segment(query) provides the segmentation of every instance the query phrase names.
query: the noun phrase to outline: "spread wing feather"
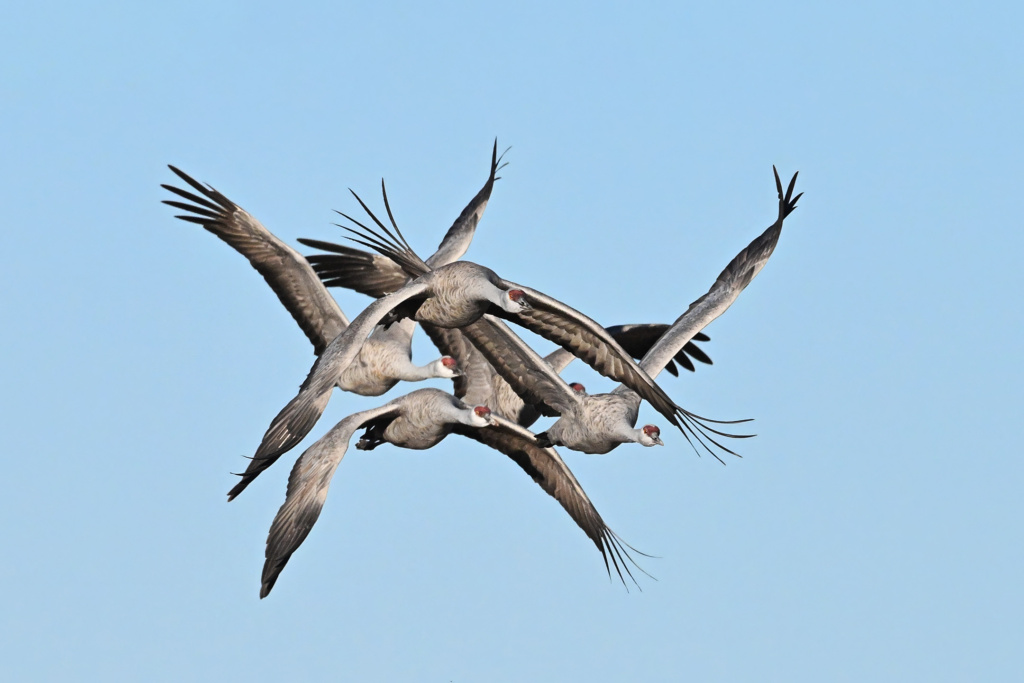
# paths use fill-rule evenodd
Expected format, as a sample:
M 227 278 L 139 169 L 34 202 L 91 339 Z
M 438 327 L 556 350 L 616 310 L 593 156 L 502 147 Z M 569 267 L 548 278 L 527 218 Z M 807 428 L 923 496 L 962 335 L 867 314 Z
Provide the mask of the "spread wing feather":
M 794 174 L 784 194 L 780 177 L 774 168 L 779 203 L 777 220 L 730 261 L 707 292 L 691 304 L 687 310 L 655 344 L 641 362 L 641 366 L 652 376 L 656 376 L 677 353 L 707 325 L 727 310 L 764 266 L 776 247 L 785 218 L 794 211 L 802 193 L 794 197 L 793 192 L 798 174 Z
M 631 324 L 606 327 L 606 331 L 637 361 L 643 358 L 653 345 L 671 325 L 665 324 Z M 674 376 L 678 376 L 677 363 L 692 372 L 695 368 L 691 359 L 710 365 L 712 364 L 710 357 L 695 343 L 710 341 L 709 336 L 699 332 L 667 365 L 665 370 Z M 560 373 L 575 359 L 574 355 L 564 349 L 560 348 L 545 356 L 545 361 Z
M 308 260 L 325 285 L 345 287 L 378 298 L 395 291 L 411 279 L 425 272 L 417 263 L 413 273 L 406 273 L 398 263 L 385 256 L 373 254 L 349 247 L 319 240 L 299 238 L 301 244 L 330 253 L 310 255 Z M 436 252 L 424 262 L 419 262 L 428 268 L 436 268 L 455 261 L 462 257 L 468 249 L 489 200 L 495 181 L 500 178 L 495 174 L 503 167 L 502 156 L 497 156 L 497 142 L 495 139 L 489 176 L 485 184 L 463 210 L 444 236 Z M 356 194 L 356 199 L 378 225 L 383 225 Z M 393 223 L 393 216 L 388 205 L 388 214 Z M 349 216 L 340 214 L 351 220 Z
M 538 291 L 511 282 L 503 281 L 502 287 L 522 289 L 531 307 L 516 314 L 508 314 L 502 311 L 495 314 L 515 322 L 566 349 L 603 375 L 622 383 L 637 393 L 675 426 L 682 429 L 680 424 L 681 410 L 641 367 L 630 356 L 601 325 L 578 311 Z
M 445 235 L 437 250 L 426 262 L 433 269 L 460 259 L 467 251 L 473 238 L 477 226 L 485 210 L 496 180 L 501 179 L 495 174 L 506 165 L 501 162 L 504 154 L 497 156 L 497 139 L 495 139 L 492 156 L 489 176 L 485 184 L 464 209 Z
M 601 553 L 610 576 L 612 567 L 625 586 L 625 576 L 636 583 L 628 564 L 643 571 L 630 555 L 627 549 L 637 552 L 609 529 L 578 481 L 553 448 L 542 448 L 535 443 L 533 434 L 514 423 L 492 415 L 493 426 L 477 429 L 460 425 L 455 427 L 455 432 L 491 447 L 506 455 L 524 470 L 541 488 L 555 499 L 593 542 Z
M 378 254 L 373 254 L 350 247 L 313 239 L 299 238 L 299 242 L 307 246 L 329 252 L 329 254 L 313 254 L 305 257 L 326 287 L 343 287 L 375 298 L 379 298 L 398 290 L 411 279 L 393 260 Z
M 163 200 L 165 204 L 190 213 L 176 216 L 183 220 L 199 224 L 241 253 L 264 278 L 314 346 L 315 351 L 318 355 L 334 337 L 343 332 L 348 322 L 342 311 L 321 282 L 312 268 L 301 255 L 276 237 L 255 218 L 211 186 L 201 184 L 174 166 L 168 166 L 171 170 L 196 191 L 199 195 L 167 184 L 161 186 L 190 203 L 173 200 Z
M 659 338 L 669 329 L 670 325 L 666 324 L 630 324 L 607 327 L 608 331 L 634 359 L 642 359 Z M 709 336 L 699 332 L 691 341 L 686 343 L 682 349 L 667 363 L 665 370 L 674 376 L 678 376 L 677 364 L 690 371 L 696 371 L 692 359 L 708 365 L 712 364 L 710 357 L 694 343 L 709 341 Z
M 352 435 L 365 424 L 388 417 L 394 419 L 401 411 L 400 406 L 393 403 L 355 414 L 344 419 L 302 454 L 293 467 L 289 477 L 286 498 L 271 526 L 267 541 L 260 596 L 266 598 L 293 553 L 303 542 L 319 517 L 333 476 L 347 450 Z

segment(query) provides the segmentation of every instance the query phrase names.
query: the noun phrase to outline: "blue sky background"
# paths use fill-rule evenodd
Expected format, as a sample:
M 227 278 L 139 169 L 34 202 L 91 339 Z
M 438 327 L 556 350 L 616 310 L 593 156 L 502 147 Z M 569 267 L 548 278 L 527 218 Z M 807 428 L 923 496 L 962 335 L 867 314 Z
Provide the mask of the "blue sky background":
M 0 167 L 4 457 L 0 509 L 0 675 L 9 680 L 300 679 L 466 681 L 579 680 L 1019 680 L 1024 677 L 1020 451 L 1022 291 L 1023 11 L 1015 3 L 772 3 L 661 4 L 521 3 L 500 8 L 450 3 L 371 9 L 324 4 L 181 2 L 160 6 L 24 4 L 8 8 L 0 28 Z M 641 592 L 609 582 L 596 550 L 559 507 L 503 456 L 455 436 L 426 453 L 389 448 L 346 455 L 319 523 L 266 600 L 257 599 L 265 538 L 294 457 L 285 458 L 230 506 L 224 492 L 313 361 L 310 345 L 259 276 L 230 248 L 160 204 L 170 162 L 223 191 L 285 240 L 340 237 L 332 210 L 355 211 L 348 187 L 374 200 L 383 175 L 399 222 L 415 248 L 427 254 L 484 180 L 495 135 L 509 160 L 468 257 L 578 307 L 605 324 L 673 320 L 776 214 L 771 164 L 806 193 L 765 270 L 708 333 L 714 366 L 662 384 L 686 409 L 719 418 L 754 417 L 757 435 L 727 467 L 695 453 L 666 429 L 667 448 L 622 447 L 606 456 L 563 454 L 609 524 L 648 558 Z M 384 401 L 338 393 L 305 446 L 344 416 Z M 596 392 L 612 385 L 576 363 L 565 374 Z M 340 293 L 344 311 L 354 316 L 368 299 Z M 437 354 L 420 338 L 414 356 L 424 362 Z

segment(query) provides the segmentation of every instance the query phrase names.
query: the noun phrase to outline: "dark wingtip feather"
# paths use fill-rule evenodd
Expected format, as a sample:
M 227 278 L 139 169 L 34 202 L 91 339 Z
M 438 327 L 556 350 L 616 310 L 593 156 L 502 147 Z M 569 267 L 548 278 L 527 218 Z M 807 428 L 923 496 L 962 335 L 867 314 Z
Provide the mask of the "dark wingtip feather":
M 212 187 L 204 185 L 176 167 L 172 165 L 168 164 L 169 169 L 177 175 L 184 181 L 198 191 L 204 194 L 208 194 L 212 191 Z
M 162 200 L 162 203 L 177 209 L 188 211 L 190 211 L 200 216 L 204 216 L 210 218 L 218 218 L 221 214 L 220 212 L 198 206 L 194 206 L 186 203 L 173 200 Z
M 619 578 L 625 588 L 629 593 L 629 586 L 624 577 L 628 577 L 641 593 L 642 589 L 629 567 L 630 564 L 648 577 L 656 581 L 657 579 L 643 568 L 631 555 L 629 551 L 650 558 L 656 557 L 638 550 L 626 542 L 611 530 L 606 528 L 600 538 L 601 542 L 598 546 L 603 558 L 610 581 L 611 577 L 611 568 L 614 567 Z
M 189 201 L 215 211 L 219 211 L 223 208 L 203 197 L 198 196 L 194 194 L 171 185 L 161 183 L 161 187 Z
M 704 364 L 713 365 L 712 359 L 699 347 L 692 341 L 686 344 L 681 354 L 683 357 L 692 358 Z M 692 363 L 689 369 L 693 370 Z
M 253 481 L 255 477 L 249 476 L 242 474 L 242 480 L 237 483 L 228 493 L 228 502 L 233 501 L 240 493 L 246 489 L 249 484 Z
M 275 568 L 274 574 L 261 582 L 260 596 L 261 600 L 268 596 L 274 587 L 279 576 L 291 554 L 284 558 L 285 561 Z

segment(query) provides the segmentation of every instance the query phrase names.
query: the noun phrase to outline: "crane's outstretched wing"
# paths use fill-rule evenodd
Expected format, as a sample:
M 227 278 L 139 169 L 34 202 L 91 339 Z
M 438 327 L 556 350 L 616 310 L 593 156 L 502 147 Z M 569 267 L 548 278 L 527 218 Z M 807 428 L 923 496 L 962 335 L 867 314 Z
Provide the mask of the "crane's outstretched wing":
M 792 196 L 798 174 L 794 174 L 784 195 L 780 177 L 773 167 L 779 200 L 777 220 L 730 261 L 707 292 L 691 304 L 687 310 L 654 345 L 641 361 L 641 365 L 650 375 L 655 376 L 665 367 L 668 362 L 708 324 L 727 310 L 764 266 L 776 247 L 785 218 L 794 211 L 802 193 Z
M 602 326 L 577 310 L 538 291 L 502 279 L 501 287 L 521 289 L 530 307 L 518 313 L 508 313 L 494 307 L 493 314 L 522 326 L 567 350 L 603 375 L 626 385 L 645 400 L 681 431 L 688 414 L 675 404 L 667 394 L 631 357 Z
M 654 344 L 669 328 L 670 324 L 628 324 L 608 327 L 607 330 L 634 359 L 641 360 Z M 677 364 L 691 372 L 695 371 L 693 360 L 709 365 L 714 364 L 710 358 L 695 342 L 708 342 L 710 338 L 705 334 L 697 333 L 691 341 L 686 343 L 682 349 L 666 365 L 665 370 L 674 376 L 678 376 L 679 372 Z
M 348 322 L 341 309 L 303 257 L 276 237 L 250 214 L 209 185 L 204 186 L 174 166 L 168 167 L 202 196 L 165 184 L 161 186 L 191 203 L 165 199 L 163 203 L 188 212 L 176 218 L 199 224 L 241 253 L 264 278 L 312 343 L 317 354 L 321 353 L 329 342 L 344 330 Z
M 347 246 L 313 239 L 299 238 L 299 242 L 307 246 L 329 252 L 328 254 L 312 254 L 305 257 L 326 287 L 340 287 L 352 290 L 375 298 L 379 298 L 398 290 L 411 279 L 393 260 L 378 254 L 373 254 Z
M 533 433 L 508 420 L 492 415 L 492 426 L 477 429 L 461 425 L 455 427 L 454 432 L 487 445 L 507 455 L 527 473 L 545 491 L 555 499 L 594 543 L 602 554 L 608 573 L 613 566 L 624 585 L 626 575 L 636 584 L 628 565 L 632 564 L 643 572 L 630 555 L 627 549 L 637 552 L 609 529 L 578 481 L 553 448 L 542 448 L 536 444 Z
M 229 491 L 229 501 L 234 499 L 263 471 L 268 468 L 282 455 L 302 441 L 319 419 L 326 407 L 333 389 L 342 373 L 359 353 L 367 337 L 381 319 L 402 302 L 421 295 L 426 288 L 418 281 L 413 281 L 397 292 L 377 300 L 356 317 L 345 331 L 333 340 L 316 360 L 297 394 L 273 419 L 239 483 Z
M 400 265 L 388 257 L 325 241 L 299 238 L 301 244 L 330 253 L 310 255 L 307 259 L 327 287 L 340 286 L 377 298 L 396 291 L 410 279 L 417 277 L 425 271 L 418 267 L 411 273 L 404 272 Z M 485 184 L 463 210 L 443 238 L 436 252 L 424 262 L 419 261 L 430 270 L 455 261 L 462 257 L 468 249 L 489 200 L 495 181 L 500 178 L 495 174 L 503 167 L 502 156 L 497 155 L 496 139 L 492 151 L 490 174 Z M 356 198 L 374 222 L 384 228 L 382 224 L 356 194 Z M 358 225 L 362 225 L 345 214 L 340 214 Z M 388 206 L 388 214 L 393 223 L 393 217 Z M 386 191 L 384 198 L 387 205 Z
M 436 251 L 426 262 L 431 268 L 437 268 L 460 259 L 467 251 L 473 238 L 475 230 L 483 214 L 489 200 L 495 181 L 501 178 L 495 174 L 507 164 L 501 164 L 504 154 L 497 156 L 497 138 L 494 142 L 489 176 L 485 184 L 464 209 L 447 232 Z
M 318 518 L 326 498 L 331 480 L 347 449 L 352 436 L 361 427 L 379 420 L 398 417 L 402 408 L 393 402 L 380 407 L 358 413 L 344 419 L 302 454 L 295 464 L 289 477 L 286 499 L 275 517 L 268 535 L 260 595 L 261 599 L 268 595 L 291 556 L 308 535 Z

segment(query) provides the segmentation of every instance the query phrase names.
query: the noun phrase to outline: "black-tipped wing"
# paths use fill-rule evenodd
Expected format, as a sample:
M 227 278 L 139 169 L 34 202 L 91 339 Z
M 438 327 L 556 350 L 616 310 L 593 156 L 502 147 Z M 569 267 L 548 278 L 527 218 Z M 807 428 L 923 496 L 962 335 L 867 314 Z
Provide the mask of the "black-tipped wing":
M 273 419 L 254 455 L 250 460 L 245 471 L 239 475 L 241 479 L 228 493 L 228 502 L 232 501 L 256 478 L 282 455 L 298 445 L 312 429 L 323 413 L 330 399 L 333 383 L 318 376 L 318 370 L 323 362 L 323 355 L 316 360 L 298 393 Z
M 490 197 L 498 170 L 503 167 L 494 142 L 490 173 L 484 186 L 462 211 L 442 240 L 436 252 L 424 262 L 414 254 L 412 259 L 407 254 L 395 260 L 384 255 L 373 254 L 330 242 L 303 238 L 298 239 L 301 244 L 330 253 L 310 255 L 307 259 L 326 287 L 343 287 L 378 298 L 396 291 L 412 278 L 461 258 L 468 249 Z M 353 194 L 370 218 L 390 236 L 389 231 L 358 196 Z M 394 228 L 398 232 L 387 199 L 382 181 L 382 190 L 388 215 Z M 345 214 L 340 214 L 346 218 L 365 230 L 364 225 Z M 403 263 L 412 271 L 407 273 L 399 263 Z M 362 241 L 368 238 L 366 234 L 358 233 Z M 403 238 L 401 246 L 407 248 Z
M 345 329 L 348 322 L 340 308 L 320 281 L 314 271 L 302 256 L 277 238 L 250 214 L 210 186 L 205 186 L 173 166 L 168 167 L 200 194 L 198 195 L 164 183 L 162 187 L 188 201 L 164 200 L 165 204 L 189 212 L 176 216 L 183 220 L 199 224 L 241 253 L 264 278 L 312 343 L 317 354 L 321 353 L 328 343 Z
M 634 391 L 673 424 L 681 429 L 679 419 L 680 409 L 654 381 L 631 357 L 602 326 L 580 312 L 538 291 L 507 281 L 502 281 L 502 287 L 521 289 L 531 307 L 515 314 L 510 314 L 493 307 L 492 313 L 518 324 L 566 349 L 603 375 L 622 383 Z
M 398 290 L 410 280 L 409 276 L 390 258 L 345 246 L 313 239 L 299 238 L 299 242 L 307 246 L 329 252 L 328 254 L 311 254 L 306 259 L 326 287 L 340 287 L 352 290 L 375 298 L 379 298 Z
M 779 204 L 777 220 L 734 258 L 730 262 L 718 277 L 708 292 L 692 303 L 687 310 L 655 344 L 641 362 L 641 366 L 652 376 L 656 376 L 675 355 L 708 324 L 727 310 L 743 290 L 762 269 L 775 249 L 780 235 L 784 220 L 796 207 L 796 203 L 803 194 L 793 195 L 797 174 L 794 175 L 785 193 L 776 170 L 775 175 Z
M 295 464 L 289 477 L 286 500 L 275 517 L 268 536 L 260 597 L 266 597 L 272 589 L 279 575 L 295 550 L 302 544 L 317 520 L 326 498 L 331 480 L 347 449 L 352 435 L 363 425 L 387 416 L 396 417 L 401 411 L 400 405 L 388 404 L 382 407 L 357 413 L 342 420 L 322 438 L 305 451 Z
M 633 358 L 638 360 L 642 359 L 663 334 L 671 327 L 667 324 L 629 324 L 608 327 L 607 330 Z M 686 343 L 683 347 L 666 366 L 665 370 L 674 376 L 678 376 L 677 364 L 690 371 L 695 371 L 693 360 L 709 365 L 713 364 L 709 356 L 694 343 L 709 341 L 709 336 L 699 332 L 691 341 Z
M 445 235 L 437 250 L 426 262 L 430 267 L 434 269 L 460 259 L 466 252 L 470 245 L 477 227 L 489 200 L 495 182 L 498 178 L 495 173 L 504 166 L 500 163 L 502 158 L 497 155 L 497 140 L 495 139 L 493 149 L 489 176 L 485 184 L 464 209 Z
M 638 361 L 642 359 L 653 345 L 671 325 L 665 324 L 632 324 L 607 327 L 606 329 L 632 357 Z M 678 376 L 677 363 L 691 372 L 695 370 L 692 360 L 711 365 L 711 358 L 695 343 L 710 341 L 709 336 L 699 332 L 667 365 L 665 370 L 674 376 Z M 545 361 L 554 368 L 559 374 L 576 358 L 567 350 L 560 348 L 545 356 Z
M 455 432 L 491 447 L 508 456 L 528 474 L 541 488 L 555 499 L 593 542 L 602 554 L 609 574 L 613 566 L 625 585 L 625 575 L 636 583 L 627 564 L 638 566 L 627 551 L 628 545 L 609 529 L 578 481 L 553 448 L 541 448 L 535 443 L 533 434 L 512 422 L 493 415 L 494 425 L 480 429 L 459 425 L 454 428 Z

